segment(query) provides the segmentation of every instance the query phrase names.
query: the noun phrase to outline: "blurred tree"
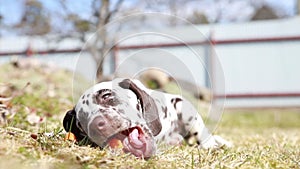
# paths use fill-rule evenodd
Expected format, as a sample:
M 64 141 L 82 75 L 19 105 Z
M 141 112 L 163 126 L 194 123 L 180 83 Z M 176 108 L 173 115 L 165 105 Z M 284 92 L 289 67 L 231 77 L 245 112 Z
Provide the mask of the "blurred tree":
M 46 13 L 46 11 L 43 6 L 41 2 L 34 0 L 26 0 L 24 6 L 24 12 L 22 16 L 22 18 L 19 23 L 14 26 L 15 28 L 19 29 L 22 34 L 31 35 L 43 35 L 49 33 L 51 30 L 50 19 L 51 19 Z
M 4 27 L 2 25 L 3 19 L 3 17 L 0 13 L 0 27 Z M 2 35 L 1 30 L 0 32 L 0 38 Z
M 299 16 L 300 14 L 300 0 L 297 0 L 297 9 L 296 10 L 298 11 L 296 11 Z
M 70 13 L 72 14 L 68 14 L 67 19 L 69 22 L 73 23 L 75 31 L 79 32 L 80 33 L 84 33 L 90 31 L 91 27 L 90 29 L 91 23 L 87 20 L 82 19 L 76 14 Z
M 280 17 L 278 17 L 273 9 L 267 6 L 263 5 L 262 7 L 258 9 L 252 17 L 251 20 L 264 20 L 273 19 L 277 19 Z
M 180 18 L 186 18 L 186 14 L 188 10 L 188 7 L 191 2 L 195 2 L 195 0 L 158 0 L 154 1 L 141 1 L 140 7 L 143 9 L 146 9 L 150 11 L 159 12 L 172 15 L 174 16 L 178 16 Z M 164 24 L 167 26 L 177 26 L 183 24 L 178 18 L 174 17 L 170 17 L 170 20 L 168 20 L 168 23 L 161 23 Z
M 188 16 L 187 20 L 188 20 L 193 24 L 208 24 L 209 22 L 206 15 L 202 12 L 196 11 L 195 11 L 189 16 Z
M 88 20 L 80 18 L 76 13 L 70 11 L 64 0 L 60 0 L 64 10 L 67 14 L 66 21 L 71 22 L 75 30 L 79 34 L 81 41 L 85 41 L 86 35 L 91 32 L 95 32 L 94 37 L 85 43 L 86 50 L 91 54 L 97 66 L 98 66 L 97 71 L 97 78 L 99 81 L 103 79 L 103 63 L 105 58 L 105 54 L 109 51 L 114 39 L 108 38 L 108 34 L 106 26 L 112 19 L 115 14 L 119 11 L 122 4 L 124 0 L 116 0 L 112 2 L 112 0 L 92 0 L 92 19 Z

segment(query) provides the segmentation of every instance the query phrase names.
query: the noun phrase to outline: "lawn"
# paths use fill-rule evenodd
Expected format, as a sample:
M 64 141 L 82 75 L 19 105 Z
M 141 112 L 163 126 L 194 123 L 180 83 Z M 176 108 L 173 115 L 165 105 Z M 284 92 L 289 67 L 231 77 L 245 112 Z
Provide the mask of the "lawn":
M 1 100 L 0 135 L 0 168 L 16 168 L 20 169 L 43 168 L 109 168 L 300 168 L 300 109 L 241 110 L 225 110 L 223 117 L 214 133 L 218 134 L 235 144 L 232 148 L 224 148 L 217 150 L 205 150 L 185 145 L 177 146 L 161 147 L 159 153 L 148 160 L 136 159 L 133 155 L 125 154 L 119 149 L 112 150 L 108 148 L 103 150 L 86 146 L 79 146 L 73 142 L 64 140 L 65 136 L 62 126 L 62 119 L 66 111 L 73 107 L 71 86 L 73 75 L 69 72 L 57 69 L 33 68 L 15 68 L 10 65 L 0 66 L 0 88 Z M 12 95 L 14 97 L 3 102 L 3 98 L 7 98 Z M 4 113 L 4 109 L 9 111 Z

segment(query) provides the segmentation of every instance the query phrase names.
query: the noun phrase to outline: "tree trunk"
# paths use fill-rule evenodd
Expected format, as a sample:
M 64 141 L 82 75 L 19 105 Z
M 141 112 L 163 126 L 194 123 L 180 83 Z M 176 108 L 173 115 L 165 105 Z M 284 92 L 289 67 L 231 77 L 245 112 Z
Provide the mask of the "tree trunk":
M 102 65 L 99 65 L 98 69 L 97 67 L 96 79 L 97 77 L 97 82 L 101 82 L 104 78 L 103 77 L 103 66 Z

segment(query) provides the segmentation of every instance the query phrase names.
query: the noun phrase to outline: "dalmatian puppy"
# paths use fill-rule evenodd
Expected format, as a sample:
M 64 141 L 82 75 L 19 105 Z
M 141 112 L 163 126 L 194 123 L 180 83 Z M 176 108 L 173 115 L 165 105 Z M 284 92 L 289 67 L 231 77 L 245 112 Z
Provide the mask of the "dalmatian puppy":
M 140 158 L 149 158 L 155 154 L 159 144 L 175 145 L 180 143 L 185 139 L 195 138 L 198 145 L 203 148 L 217 148 L 223 146 L 230 146 L 230 143 L 218 136 L 212 135 L 205 126 L 202 119 L 199 114 L 190 102 L 180 96 L 147 89 L 140 81 L 131 79 L 118 78 L 108 82 L 103 82 L 95 85 L 83 93 L 75 107 L 66 113 L 63 122 L 64 127 L 66 131 L 74 133 L 77 141 L 86 141 L 95 146 L 99 146 L 103 148 L 108 145 L 113 140 L 117 140 L 121 141 L 124 152 L 130 153 Z

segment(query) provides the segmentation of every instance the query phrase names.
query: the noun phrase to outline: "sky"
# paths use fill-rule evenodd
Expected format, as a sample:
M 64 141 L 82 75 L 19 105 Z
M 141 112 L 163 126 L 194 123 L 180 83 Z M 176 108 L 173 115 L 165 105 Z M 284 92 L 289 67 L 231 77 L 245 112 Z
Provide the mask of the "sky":
M 25 0 L 0 0 L 0 13 L 4 18 L 3 23 L 10 25 L 15 24 L 19 21 L 22 15 L 23 11 L 22 4 Z M 240 13 L 238 20 L 244 21 L 247 16 L 251 14 L 254 9 L 253 9 L 247 5 L 246 0 L 236 0 L 234 4 L 228 5 L 229 0 L 222 0 L 220 7 L 224 6 L 224 13 L 222 13 L 224 22 L 230 21 L 233 17 L 237 17 L 236 10 L 243 8 L 243 13 Z M 264 1 L 274 8 L 278 9 L 279 13 L 286 16 L 293 16 L 296 12 L 295 4 L 297 0 L 247 0 L 255 3 L 260 4 L 260 2 Z M 79 14 L 82 18 L 89 19 L 91 12 L 91 0 L 66 0 L 70 11 Z M 205 11 L 206 14 L 208 14 L 210 19 L 213 20 L 216 14 L 215 10 L 217 10 L 216 6 L 212 0 L 203 0 L 199 1 L 194 1 L 198 5 L 190 5 L 190 8 L 192 8 Z M 59 14 L 64 12 L 63 11 L 57 1 L 49 0 L 41 1 L 46 8 L 51 11 L 54 15 L 57 14 L 57 20 L 52 23 L 58 25 L 63 26 L 59 20 Z M 230 8 L 227 7 L 230 6 Z

